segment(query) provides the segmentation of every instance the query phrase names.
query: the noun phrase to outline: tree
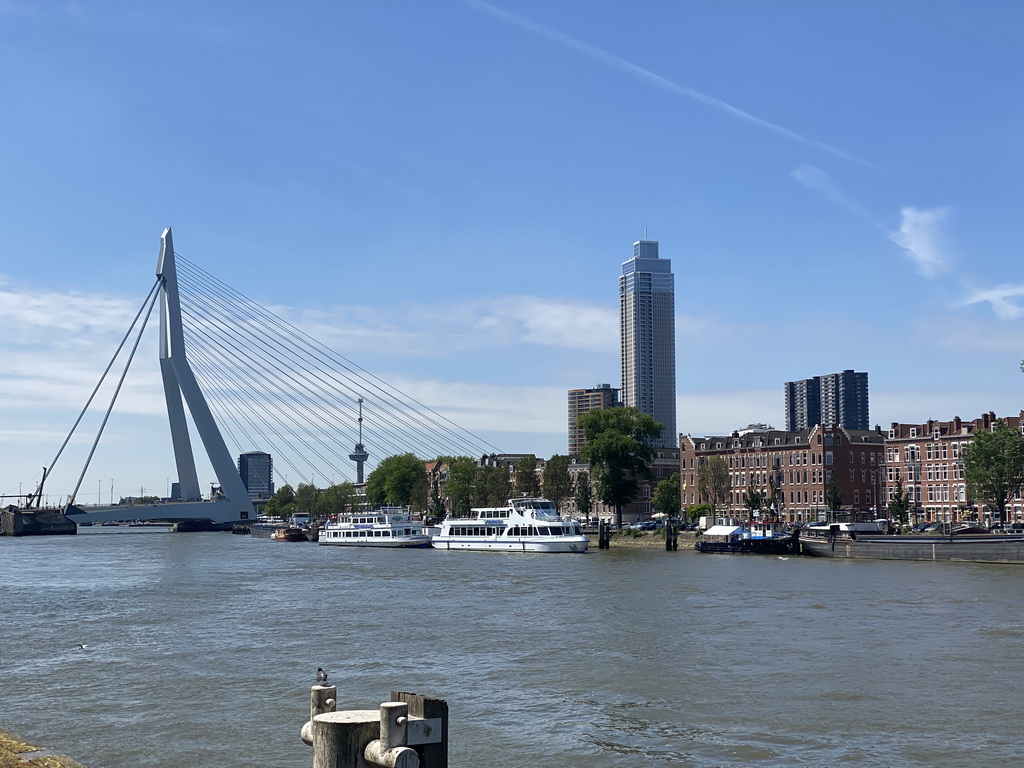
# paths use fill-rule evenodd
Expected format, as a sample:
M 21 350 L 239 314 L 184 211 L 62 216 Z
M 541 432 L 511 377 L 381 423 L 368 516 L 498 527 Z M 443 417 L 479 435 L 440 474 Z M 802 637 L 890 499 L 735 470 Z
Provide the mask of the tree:
M 291 485 L 286 484 L 278 489 L 272 497 L 268 500 L 265 511 L 268 516 L 284 518 L 290 516 L 294 510 L 295 492 Z
M 710 504 L 702 503 L 687 507 L 686 512 L 687 518 L 692 522 L 697 522 L 701 516 L 713 516 L 715 512 L 714 508 Z
M 776 457 L 773 461 L 773 467 L 768 479 L 768 494 L 765 502 L 768 508 L 770 518 L 774 521 L 781 519 L 785 503 L 784 493 L 781 488 L 783 480 L 783 474 L 782 470 L 781 459 Z
M 720 456 L 712 456 L 703 464 L 698 467 L 697 481 L 699 494 L 711 504 L 712 514 L 717 514 L 717 506 L 725 502 L 731 489 L 731 481 L 726 460 Z
M 911 504 L 909 498 L 909 494 L 904 488 L 901 474 L 897 474 L 896 481 L 892 496 L 887 505 L 890 516 L 895 519 L 902 525 L 906 525 L 908 521 L 908 514 Z
M 759 511 L 765 508 L 767 500 L 767 494 L 757 489 L 751 488 L 743 495 L 743 502 L 750 513 L 750 517 L 753 518 L 755 512 Z
M 508 466 L 491 464 L 476 468 L 473 485 L 473 507 L 489 507 L 506 506 L 513 491 L 513 486 Z
M 656 486 L 652 498 L 653 505 L 669 518 L 677 517 L 681 507 L 680 484 L 680 475 L 676 473 L 667 479 L 663 480 Z
M 1008 427 L 1003 419 L 998 419 L 990 432 L 974 432 L 973 441 L 963 449 L 964 475 L 969 496 L 998 512 L 998 522 L 1005 522 L 1005 508 L 1009 499 L 1020 493 L 1024 482 L 1024 435 Z
M 315 511 L 319 495 L 319 491 L 314 485 L 310 484 L 300 483 L 295 492 L 294 503 L 294 512 L 308 515 L 312 518 Z
M 573 494 L 578 514 L 584 519 L 589 521 L 593 507 L 593 492 L 591 483 L 589 473 L 585 472 L 578 472 L 573 483 Z
M 516 495 L 526 497 L 537 497 L 540 493 L 540 483 L 537 474 L 537 461 L 536 456 L 531 454 L 519 460 L 515 467 L 515 477 Z
M 467 517 L 470 513 L 473 489 L 476 472 L 476 464 L 472 458 L 463 456 L 447 459 L 447 474 L 444 486 L 443 492 L 447 500 L 448 513 L 455 517 Z
M 353 509 L 356 497 L 354 486 L 349 481 L 332 485 L 322 491 L 317 502 L 316 508 L 318 516 L 325 518 L 334 515 L 346 514 Z
M 572 479 L 568 471 L 569 463 L 569 457 L 555 454 L 546 462 L 543 472 L 543 496 L 555 503 L 556 509 L 560 509 L 562 504 L 572 493 Z
M 409 506 L 415 501 L 425 505 L 428 482 L 423 461 L 411 453 L 386 457 L 367 477 L 366 496 L 371 505 L 377 507 L 386 505 Z
M 617 527 L 622 527 L 622 507 L 636 497 L 640 479 L 650 479 L 654 453 L 650 442 L 660 436 L 663 426 L 650 416 L 631 406 L 588 411 L 577 420 L 577 426 L 583 433 L 585 441 L 581 449 L 581 456 L 590 466 L 590 474 L 596 488 L 598 498 L 604 503 L 615 508 Z
M 843 492 L 838 486 L 835 471 L 829 470 L 828 473 L 829 476 L 826 491 L 826 504 L 829 510 L 834 513 L 842 508 L 843 500 Z

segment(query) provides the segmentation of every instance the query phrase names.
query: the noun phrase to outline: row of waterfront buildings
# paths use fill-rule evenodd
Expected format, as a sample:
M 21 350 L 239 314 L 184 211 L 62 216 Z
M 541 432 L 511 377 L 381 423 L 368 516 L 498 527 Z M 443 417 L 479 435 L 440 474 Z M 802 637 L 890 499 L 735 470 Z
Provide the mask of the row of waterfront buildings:
M 697 437 L 676 432 L 674 281 L 670 259 L 660 258 L 658 242 L 645 239 L 633 243 L 633 257 L 623 263 L 619 281 L 621 388 L 605 384 L 568 391 L 568 451 L 571 473 L 578 475 L 589 468 L 578 459 L 585 438 L 578 426 L 579 417 L 591 410 L 630 406 L 650 415 L 665 428 L 653 442 L 655 453 L 653 481 L 641 484 L 639 496 L 624 512 L 626 522 L 651 516 L 654 485 L 676 473 L 680 474 L 682 508 L 712 502 L 701 493 L 697 480 L 698 468 L 713 457 L 722 457 L 728 469 L 729 489 L 716 508 L 722 515 L 741 516 L 746 512 L 745 496 L 755 490 L 771 499 L 779 516 L 790 521 L 822 520 L 828 515 L 828 486 L 834 475 L 844 511 L 884 515 L 899 482 L 908 495 L 911 518 L 950 522 L 974 516 L 983 521 L 992 513 L 968 500 L 962 459 L 963 449 L 978 431 L 993 429 L 997 416 L 990 412 L 972 420 L 930 421 L 924 424 L 892 423 L 888 429 L 870 428 L 868 373 L 850 370 L 784 383 L 786 430 L 756 424 L 724 435 Z M 239 456 L 239 472 L 253 499 L 267 498 L 275 493 L 271 455 L 255 451 Z M 1008 517 L 1019 520 L 1024 514 L 1020 497 L 1008 507 Z M 1024 414 L 1003 419 L 1014 429 L 1024 429 Z M 514 467 L 520 456 L 482 458 Z M 614 512 L 597 504 L 596 511 L 601 518 L 611 518 Z M 443 475 L 443 466 L 429 470 Z

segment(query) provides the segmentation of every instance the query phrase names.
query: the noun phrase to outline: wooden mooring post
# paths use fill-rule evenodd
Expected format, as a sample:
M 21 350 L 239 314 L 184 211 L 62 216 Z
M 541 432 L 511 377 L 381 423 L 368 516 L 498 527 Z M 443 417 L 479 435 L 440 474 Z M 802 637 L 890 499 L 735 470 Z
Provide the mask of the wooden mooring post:
M 376 766 L 391 768 L 447 768 L 448 720 L 448 706 L 445 700 L 404 692 L 392 692 L 392 701 L 381 703 L 377 710 L 336 711 L 336 686 L 316 685 L 311 688 L 310 719 L 301 729 L 301 739 L 313 748 L 312 768 L 372 768 Z
M 665 526 L 665 541 L 666 551 L 678 551 L 678 526 L 668 522 Z

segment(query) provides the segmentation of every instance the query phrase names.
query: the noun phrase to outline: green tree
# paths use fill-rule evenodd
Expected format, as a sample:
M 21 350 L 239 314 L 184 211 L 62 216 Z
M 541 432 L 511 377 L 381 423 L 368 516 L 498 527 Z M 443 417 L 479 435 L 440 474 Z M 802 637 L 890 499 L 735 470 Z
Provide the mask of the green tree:
M 712 516 L 716 513 L 711 504 L 702 503 L 687 507 L 686 512 L 687 518 L 692 522 L 697 522 L 701 516 Z
M 668 517 L 677 517 L 681 507 L 680 484 L 680 475 L 676 473 L 657 484 L 652 497 L 653 506 Z
M 897 474 L 896 481 L 892 496 L 888 502 L 887 507 L 890 516 L 904 526 L 908 523 L 908 514 L 911 504 L 909 498 L 909 493 L 905 490 L 903 485 L 902 474 Z
M 367 501 L 373 506 L 377 507 L 386 505 L 409 506 L 417 501 L 425 504 L 428 482 L 424 462 L 411 453 L 386 457 L 367 477 L 366 490 Z
M 504 465 L 484 465 L 475 469 L 473 485 L 473 507 L 494 507 L 507 505 L 509 499 L 513 494 L 513 484 L 509 472 L 509 467 Z
M 622 528 L 622 507 L 636 496 L 640 480 L 652 478 L 651 467 L 654 455 L 651 441 L 660 436 L 663 426 L 650 416 L 632 407 L 618 407 L 609 409 L 592 410 L 579 417 L 577 426 L 583 433 L 585 441 L 581 449 L 581 456 L 590 466 L 590 473 L 599 499 L 604 503 L 615 508 L 617 527 Z
M 754 517 L 754 513 L 765 508 L 767 500 L 767 494 L 758 489 L 750 488 L 745 493 L 743 497 L 743 503 L 748 510 L 752 519 Z
M 781 519 L 785 503 L 784 493 L 781 488 L 783 480 L 783 475 L 781 463 L 781 459 L 775 458 L 773 461 L 773 467 L 769 477 L 768 494 L 765 502 L 768 509 L 770 519 L 775 520 Z
M 569 463 L 569 457 L 555 454 L 546 462 L 543 472 L 543 496 L 555 503 L 556 509 L 560 510 L 563 502 L 572 495 L 572 479 L 568 471 Z
M 294 512 L 308 515 L 312 518 L 315 512 L 319 496 L 319 491 L 314 485 L 310 484 L 300 483 L 295 491 L 294 504 Z
M 717 514 L 717 509 L 719 505 L 725 502 L 731 489 L 731 481 L 726 460 L 721 456 L 712 456 L 704 463 L 699 466 L 697 476 L 698 493 L 711 505 L 713 515 Z
M 290 516 L 294 510 L 295 500 L 295 490 L 288 484 L 283 485 L 285 486 L 280 487 L 268 501 L 265 510 L 266 514 L 271 517 L 285 518 Z
M 982 502 L 998 513 L 998 522 L 1005 522 L 1005 508 L 1009 499 L 1020 493 L 1024 482 L 1024 435 L 1008 427 L 1003 419 L 998 419 L 990 432 L 977 431 L 973 435 L 973 441 L 963 450 L 964 473 L 968 494 L 972 499 Z
M 454 517 L 467 517 L 470 513 L 474 483 L 476 472 L 476 464 L 472 458 L 463 456 L 448 459 L 446 477 L 443 489 L 443 493 L 447 501 L 448 513 Z
M 828 469 L 828 480 L 826 490 L 826 504 L 828 509 L 833 513 L 839 511 L 842 507 L 844 494 L 838 486 L 835 471 Z
M 573 482 L 573 494 L 578 514 L 585 520 L 590 520 L 594 499 L 592 485 L 590 479 L 589 473 L 584 472 L 577 473 Z
M 322 491 L 317 502 L 316 509 L 318 516 L 324 518 L 334 515 L 346 514 L 354 508 L 356 497 L 354 486 L 349 481 L 332 485 Z
M 525 497 L 537 497 L 540 493 L 540 484 L 537 472 L 537 461 L 536 456 L 531 454 L 519 460 L 515 467 L 515 495 Z

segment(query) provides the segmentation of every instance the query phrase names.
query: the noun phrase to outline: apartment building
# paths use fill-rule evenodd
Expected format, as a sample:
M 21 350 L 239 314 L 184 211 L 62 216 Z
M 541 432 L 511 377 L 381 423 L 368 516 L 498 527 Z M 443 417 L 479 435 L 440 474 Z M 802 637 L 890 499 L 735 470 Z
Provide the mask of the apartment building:
M 856 430 L 837 425 L 817 425 L 797 431 L 762 428 L 734 432 L 725 436 L 694 437 L 686 435 L 680 437 L 680 470 L 683 508 L 711 501 L 700 494 L 697 481 L 698 468 L 715 455 L 726 460 L 730 482 L 726 503 L 718 505 L 718 514 L 741 517 L 748 513 L 743 499 L 749 490 L 757 490 L 776 499 L 776 513 L 783 519 L 794 522 L 823 520 L 828 517 L 827 492 L 829 482 L 834 473 L 837 487 L 842 494 L 844 512 L 877 513 L 880 501 L 884 502 L 885 480 L 883 471 L 884 437 L 880 430 Z
M 901 480 L 911 505 L 910 512 L 912 522 L 925 520 L 957 522 L 968 518 L 986 522 L 1001 522 L 994 519 L 996 513 L 982 504 L 973 503 L 968 497 L 964 476 L 963 449 L 972 442 L 973 435 L 980 431 L 991 431 L 998 419 L 993 411 L 969 422 L 956 417 L 949 421 L 930 420 L 921 424 L 892 423 L 885 440 L 885 462 L 886 500 L 891 499 L 895 491 L 897 480 Z M 1007 505 L 1007 521 L 1024 520 L 1024 503 L 1019 495 Z M 1011 429 L 1020 431 L 1024 422 L 1024 410 L 1017 416 L 1001 417 Z

